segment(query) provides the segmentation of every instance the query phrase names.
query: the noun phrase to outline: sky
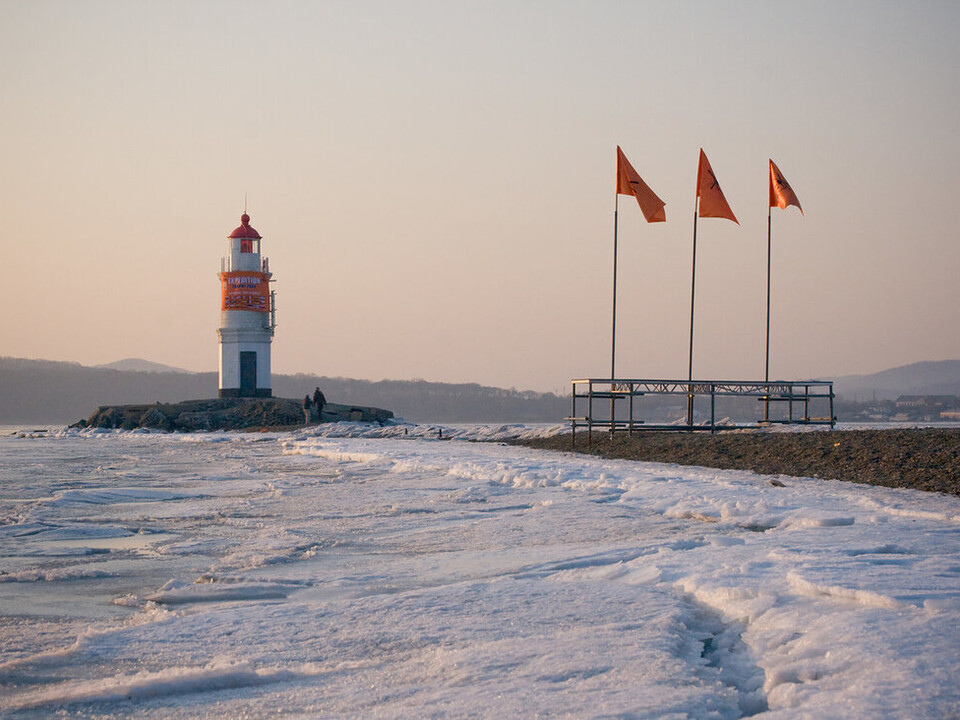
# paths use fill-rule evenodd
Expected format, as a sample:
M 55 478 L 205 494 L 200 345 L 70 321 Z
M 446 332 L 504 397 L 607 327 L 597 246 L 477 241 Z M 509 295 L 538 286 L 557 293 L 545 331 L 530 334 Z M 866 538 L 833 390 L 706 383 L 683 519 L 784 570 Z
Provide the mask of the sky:
M 646 224 L 632 197 L 619 197 L 616 375 L 635 378 L 686 378 L 689 345 L 692 237 L 698 153 L 703 147 L 739 223 L 705 218 L 698 221 L 694 369 L 697 378 L 756 380 L 764 375 L 768 159 L 772 158 L 797 193 L 804 209 L 773 210 L 770 378 L 795 379 L 865 373 L 918 361 L 959 358 L 960 248 L 954 206 L 960 188 L 959 5 L 951 2 L 412 2 L 0 1 L 0 222 L 9 311 L 0 334 L 0 355 L 101 364 L 133 356 L 197 371 L 216 370 L 220 259 L 246 205 L 274 274 L 278 310 L 272 370 L 371 379 L 425 379 L 567 393 L 572 378 L 610 376 L 616 146 L 666 204 L 667 223 Z

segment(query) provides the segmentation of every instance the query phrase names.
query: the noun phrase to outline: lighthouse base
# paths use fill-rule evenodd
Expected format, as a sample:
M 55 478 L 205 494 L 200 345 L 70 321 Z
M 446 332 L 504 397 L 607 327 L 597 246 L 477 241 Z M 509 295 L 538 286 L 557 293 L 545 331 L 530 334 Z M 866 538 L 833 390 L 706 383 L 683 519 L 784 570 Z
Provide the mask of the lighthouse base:
M 267 388 L 256 389 L 252 391 L 245 391 L 239 388 L 219 388 L 219 398 L 242 398 L 246 397 L 255 398 L 267 398 L 272 397 L 272 393 L 271 389 Z
M 220 363 L 219 394 L 220 398 L 260 398 L 271 397 L 270 337 L 273 331 L 263 328 L 247 329 L 221 328 L 219 332 L 220 336 Z

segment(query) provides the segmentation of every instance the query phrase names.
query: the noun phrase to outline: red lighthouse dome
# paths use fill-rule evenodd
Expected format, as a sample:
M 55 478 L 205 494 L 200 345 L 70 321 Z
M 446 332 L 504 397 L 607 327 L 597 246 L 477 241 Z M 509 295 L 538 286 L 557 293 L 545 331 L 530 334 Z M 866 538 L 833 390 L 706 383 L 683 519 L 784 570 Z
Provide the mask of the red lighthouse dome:
M 249 225 L 250 218 L 248 214 L 244 213 L 241 217 L 241 225 L 234 230 L 228 237 L 230 239 L 261 239 L 260 235 L 253 227 Z

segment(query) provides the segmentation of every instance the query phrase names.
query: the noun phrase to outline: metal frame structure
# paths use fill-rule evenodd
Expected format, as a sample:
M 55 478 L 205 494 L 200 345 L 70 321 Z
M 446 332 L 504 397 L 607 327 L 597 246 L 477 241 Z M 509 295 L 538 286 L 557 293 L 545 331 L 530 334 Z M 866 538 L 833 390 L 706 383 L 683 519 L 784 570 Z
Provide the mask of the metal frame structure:
M 835 424 L 833 382 L 812 380 L 802 381 L 740 381 L 636 379 L 588 379 L 572 379 L 571 415 L 566 419 L 571 425 L 575 445 L 577 427 L 587 428 L 589 445 L 594 428 L 606 430 L 610 433 L 658 430 L 681 431 L 716 431 L 738 429 L 753 429 L 773 424 L 828 425 L 833 428 Z M 651 424 L 635 417 L 635 399 L 644 396 L 678 396 L 687 398 L 688 407 L 692 408 L 697 396 L 710 397 L 710 420 L 696 424 L 689 413 L 686 424 Z M 755 398 L 764 404 L 763 419 L 751 424 L 718 424 L 716 417 L 716 401 L 718 397 Z M 811 402 L 818 403 L 828 402 L 829 414 L 825 417 L 810 416 Z M 785 406 L 786 418 L 770 420 L 770 403 L 779 403 Z M 617 418 L 616 405 L 625 400 L 627 404 L 625 418 Z M 598 416 L 597 411 L 608 403 L 593 404 L 598 401 L 609 400 L 609 410 L 606 416 Z M 578 415 L 580 409 L 586 410 Z

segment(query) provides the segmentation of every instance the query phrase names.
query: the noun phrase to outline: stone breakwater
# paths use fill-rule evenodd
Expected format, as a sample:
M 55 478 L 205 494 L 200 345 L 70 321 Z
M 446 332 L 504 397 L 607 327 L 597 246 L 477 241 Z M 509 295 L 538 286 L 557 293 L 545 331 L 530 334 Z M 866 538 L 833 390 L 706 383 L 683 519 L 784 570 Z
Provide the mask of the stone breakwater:
M 281 398 L 219 398 L 176 403 L 165 403 L 101 406 L 86 419 L 78 422 L 72 427 L 91 427 L 128 430 L 143 428 L 171 431 L 239 430 L 261 428 L 282 428 L 305 425 L 301 401 Z M 354 421 L 383 423 L 394 418 L 392 411 L 370 407 L 330 403 L 325 406 L 320 422 Z
M 752 470 L 761 474 L 844 480 L 891 487 L 909 488 L 960 495 L 960 429 L 918 428 L 914 429 L 795 432 L 734 432 L 710 434 L 671 432 L 640 432 L 631 437 L 621 433 L 612 438 L 606 433 L 595 433 L 588 448 L 586 433 L 578 433 L 576 447 L 572 447 L 570 434 L 522 441 L 517 443 L 539 448 L 581 452 L 611 458 L 693 465 L 723 469 Z

